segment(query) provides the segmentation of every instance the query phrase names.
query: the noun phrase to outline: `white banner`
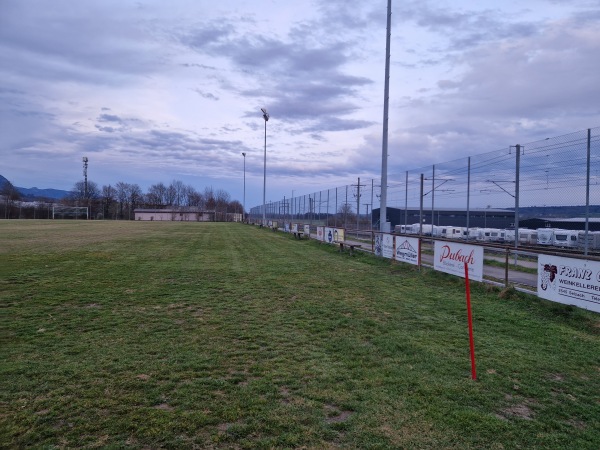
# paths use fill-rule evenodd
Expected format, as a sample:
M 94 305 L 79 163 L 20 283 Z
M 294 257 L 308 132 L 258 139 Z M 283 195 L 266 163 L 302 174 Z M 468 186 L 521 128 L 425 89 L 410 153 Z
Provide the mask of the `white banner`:
M 375 256 L 382 256 L 382 244 L 383 234 L 381 233 L 375 233 L 374 246 L 374 252 Z
M 382 233 L 375 233 L 374 250 L 374 255 L 390 259 L 394 258 L 394 236 L 390 234 Z
M 394 256 L 394 236 L 390 234 L 383 234 L 382 239 L 382 256 L 385 258 L 392 259 Z
M 305 224 L 304 227 L 304 235 L 308 238 L 310 238 L 310 224 Z
M 395 259 L 398 261 L 404 262 L 415 265 L 418 265 L 419 261 L 419 239 L 417 238 L 400 236 L 396 236 L 395 243 Z
M 323 240 L 328 243 L 333 243 L 337 242 L 344 241 L 344 229 L 342 228 L 325 227 L 324 230 L 324 238 Z
M 317 240 L 322 241 L 324 241 L 324 233 L 325 227 L 321 226 L 317 226 Z
M 483 281 L 483 247 L 444 241 L 435 241 L 434 252 L 434 269 L 437 270 L 459 276 L 464 278 L 464 263 L 468 263 L 469 279 L 479 281 Z
M 537 292 L 539 297 L 549 300 L 565 304 L 573 305 L 600 313 L 600 262 L 539 254 L 538 259 L 538 287 Z

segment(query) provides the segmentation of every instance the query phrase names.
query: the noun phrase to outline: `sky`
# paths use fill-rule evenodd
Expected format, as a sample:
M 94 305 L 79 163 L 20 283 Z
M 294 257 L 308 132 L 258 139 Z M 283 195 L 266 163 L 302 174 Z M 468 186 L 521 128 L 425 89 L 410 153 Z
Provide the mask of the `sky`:
M 260 108 L 266 108 L 271 116 L 266 125 L 266 202 L 340 186 L 381 176 L 387 0 L 216 0 L 0 0 L 0 173 L 17 186 L 71 190 L 83 177 L 82 157 L 88 157 L 88 179 L 101 186 L 119 182 L 136 183 L 145 191 L 153 184 L 179 180 L 201 191 L 208 186 L 226 191 L 242 203 L 245 177 L 246 209 L 263 203 L 265 124 Z M 600 125 L 600 1 L 596 0 L 408 0 L 392 2 L 388 153 L 388 180 L 408 170 L 593 127 Z

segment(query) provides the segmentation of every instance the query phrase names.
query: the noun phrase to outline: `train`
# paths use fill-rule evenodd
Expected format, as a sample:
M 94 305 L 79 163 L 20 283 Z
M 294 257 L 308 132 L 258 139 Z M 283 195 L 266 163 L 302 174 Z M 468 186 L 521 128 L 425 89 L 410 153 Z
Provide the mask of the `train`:
M 440 226 L 416 223 L 409 225 L 395 225 L 394 234 L 422 234 L 423 236 L 474 241 L 492 243 L 513 243 L 515 239 L 515 229 L 481 228 L 471 228 L 451 226 Z M 524 245 L 550 246 L 568 249 L 585 249 L 586 232 L 581 230 L 570 230 L 555 228 L 541 228 L 535 229 L 519 228 L 519 244 Z M 591 250 L 600 250 L 600 231 L 587 231 L 587 248 Z

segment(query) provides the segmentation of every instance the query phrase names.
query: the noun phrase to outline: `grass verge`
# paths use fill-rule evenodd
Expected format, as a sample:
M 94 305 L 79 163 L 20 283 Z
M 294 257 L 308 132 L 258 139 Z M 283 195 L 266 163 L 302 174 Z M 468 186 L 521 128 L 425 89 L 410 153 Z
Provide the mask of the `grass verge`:
M 471 380 L 463 280 L 445 274 L 399 265 L 365 254 L 339 254 L 337 248 L 239 224 L 24 221 L 1 221 L 0 226 L 0 382 L 0 447 L 263 448 L 600 448 L 599 315 L 507 291 L 501 292 L 474 282 L 472 293 L 478 380 Z

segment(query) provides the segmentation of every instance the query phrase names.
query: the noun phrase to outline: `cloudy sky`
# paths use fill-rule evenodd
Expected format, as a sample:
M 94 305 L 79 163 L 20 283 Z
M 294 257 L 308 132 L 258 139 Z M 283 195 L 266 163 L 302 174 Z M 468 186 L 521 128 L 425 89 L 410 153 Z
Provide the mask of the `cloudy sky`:
M 267 124 L 267 201 L 313 192 L 380 176 L 381 161 L 387 1 L 383 0 L 169 0 L 0 0 L 0 173 L 17 186 L 70 190 L 83 177 L 82 156 L 89 157 L 88 178 L 100 186 L 121 181 L 139 184 L 144 191 L 153 183 L 180 180 L 202 191 L 206 185 L 225 190 L 242 202 L 244 157 L 246 152 L 246 207 L 262 204 L 264 124 L 260 107 L 266 107 L 272 117 Z M 389 132 L 389 178 L 407 170 L 600 125 L 600 2 L 596 0 L 393 0 Z

